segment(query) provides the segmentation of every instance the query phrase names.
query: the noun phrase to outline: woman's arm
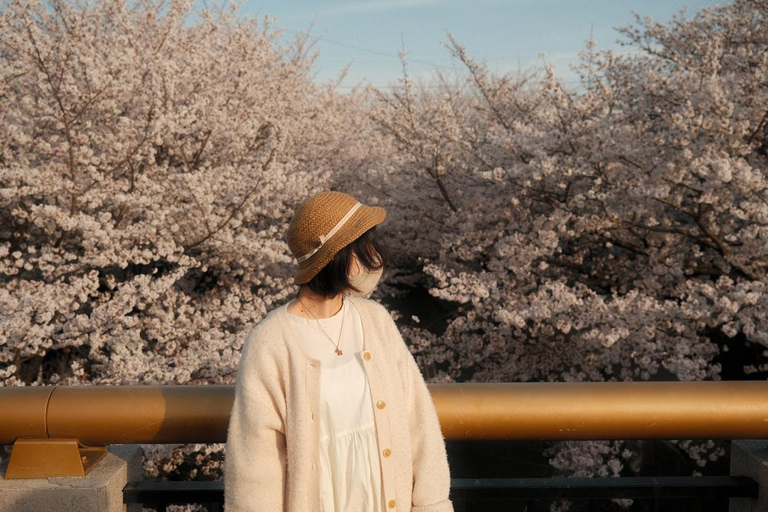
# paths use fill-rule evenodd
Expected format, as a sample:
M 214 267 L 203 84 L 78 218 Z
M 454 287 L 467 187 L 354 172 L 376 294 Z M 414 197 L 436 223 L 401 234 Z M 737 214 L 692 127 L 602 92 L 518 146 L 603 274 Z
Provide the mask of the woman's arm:
M 413 356 L 404 341 L 395 322 L 391 321 L 392 336 L 399 351 L 398 363 L 401 367 L 401 373 L 405 373 L 404 385 L 407 402 L 413 459 L 413 471 L 412 512 L 453 512 L 453 503 L 449 500 L 450 486 L 450 473 L 445 443 L 436 409 L 425 381 Z
M 284 423 L 285 401 L 277 373 L 277 366 L 267 352 L 254 344 L 255 329 L 251 329 L 246 340 L 238 367 L 235 389 L 235 396 L 229 422 L 225 454 L 224 480 L 225 484 L 225 512 L 283 511 L 285 500 L 286 459 L 286 443 Z

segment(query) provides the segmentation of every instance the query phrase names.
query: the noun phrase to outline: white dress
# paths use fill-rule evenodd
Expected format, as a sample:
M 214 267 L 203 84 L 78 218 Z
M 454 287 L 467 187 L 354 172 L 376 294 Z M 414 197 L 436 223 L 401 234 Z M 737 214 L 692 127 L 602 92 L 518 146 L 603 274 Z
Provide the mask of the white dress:
M 316 319 L 305 318 L 289 313 L 288 317 L 302 346 L 309 356 L 321 362 L 320 413 L 321 417 L 320 466 L 322 512 L 382 512 L 386 510 L 381 487 L 381 473 L 373 412 L 368 381 L 359 353 L 363 348 L 363 333 L 361 321 L 356 309 L 344 299 L 341 309 L 333 317 Z M 342 352 L 340 357 L 335 351 L 337 342 Z M 333 341 L 329 340 L 318 325 L 317 321 Z M 344 329 L 339 340 L 339 330 Z

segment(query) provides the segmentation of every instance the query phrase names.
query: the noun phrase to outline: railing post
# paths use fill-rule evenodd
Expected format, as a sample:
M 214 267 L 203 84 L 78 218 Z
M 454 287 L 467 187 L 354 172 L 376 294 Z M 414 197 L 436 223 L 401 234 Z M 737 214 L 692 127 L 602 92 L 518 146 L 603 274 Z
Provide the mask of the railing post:
M 731 444 L 730 465 L 730 475 L 735 476 L 748 476 L 755 480 L 759 486 L 758 499 L 746 498 L 730 498 L 729 512 L 755 512 L 768 510 L 768 440 L 733 440 Z
M 85 476 L 72 477 L 24 478 L 5 479 L 9 458 L 6 458 L 0 466 L 0 512 L 36 512 L 44 510 L 52 512 L 76 510 L 84 512 L 141 512 L 141 504 L 133 504 L 127 505 L 123 503 L 123 489 L 128 482 L 142 480 L 142 451 L 139 444 L 124 444 L 122 445 L 109 445 L 105 456 L 95 464 Z
M 5 479 L 35 479 L 53 477 L 84 477 L 107 454 L 106 446 L 85 446 L 75 438 L 18 438 L 12 446 L 12 452 L 4 475 Z

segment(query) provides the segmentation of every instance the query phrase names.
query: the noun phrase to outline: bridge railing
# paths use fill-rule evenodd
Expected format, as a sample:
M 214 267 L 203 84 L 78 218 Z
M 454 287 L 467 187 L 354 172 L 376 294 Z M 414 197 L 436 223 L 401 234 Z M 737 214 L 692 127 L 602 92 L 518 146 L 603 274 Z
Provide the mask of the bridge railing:
M 452 440 L 723 439 L 768 440 L 768 381 L 705 382 L 497 383 L 428 384 L 446 440 Z M 0 444 L 13 445 L 3 481 L 60 477 L 86 477 L 107 454 L 107 444 L 141 444 L 224 443 L 234 395 L 234 386 L 203 385 L 199 386 L 38 386 L 0 388 Z M 487 495 L 533 495 L 544 492 L 561 497 L 595 494 L 604 497 L 612 491 L 615 497 L 673 494 L 683 485 L 680 480 L 668 481 L 666 486 L 624 478 L 596 484 L 595 478 L 576 487 L 574 478 L 562 485 L 553 478 L 549 483 L 530 478 L 523 488 L 510 481 L 489 481 L 473 486 L 458 479 L 451 482 L 456 495 L 483 487 Z M 690 482 L 684 494 L 705 497 L 719 487 L 721 496 L 746 496 L 745 507 L 761 506 L 765 493 L 757 493 L 768 484 L 768 476 L 733 475 L 727 480 Z M 141 488 L 141 482 L 128 482 L 123 493 L 132 496 L 149 496 L 151 484 Z M 221 483 L 207 482 L 215 502 L 220 501 Z M 187 492 L 195 492 L 194 482 L 188 482 Z M 166 496 L 175 492 L 168 486 Z M 198 485 L 198 493 L 207 491 Z

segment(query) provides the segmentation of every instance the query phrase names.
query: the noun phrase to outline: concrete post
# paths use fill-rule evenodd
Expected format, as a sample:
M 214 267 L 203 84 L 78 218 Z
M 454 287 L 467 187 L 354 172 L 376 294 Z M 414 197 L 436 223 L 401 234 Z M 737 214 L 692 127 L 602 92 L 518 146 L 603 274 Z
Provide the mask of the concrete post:
M 95 465 L 85 477 L 54 477 L 42 479 L 5 479 L 5 473 L 10 457 L 6 457 L 0 467 L 0 512 L 141 512 L 141 504 L 123 505 L 123 487 L 130 481 L 140 481 L 142 477 L 142 451 L 140 445 L 109 445 L 105 457 Z
M 758 483 L 759 489 L 758 499 L 744 498 L 730 498 L 729 512 L 756 512 L 768 510 L 768 440 L 734 440 L 731 442 L 730 471 L 731 476 L 747 476 L 752 478 Z

